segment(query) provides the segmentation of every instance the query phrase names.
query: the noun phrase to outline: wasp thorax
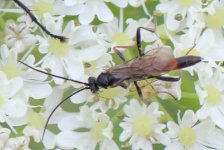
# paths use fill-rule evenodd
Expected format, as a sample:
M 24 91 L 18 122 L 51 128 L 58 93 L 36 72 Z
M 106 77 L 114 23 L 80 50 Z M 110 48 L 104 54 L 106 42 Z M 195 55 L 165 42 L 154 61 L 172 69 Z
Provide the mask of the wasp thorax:
M 112 75 L 108 73 L 101 73 L 98 77 L 96 82 L 97 82 L 98 85 L 104 87 L 102 88 L 106 88 L 113 85 L 116 81 L 116 78 Z

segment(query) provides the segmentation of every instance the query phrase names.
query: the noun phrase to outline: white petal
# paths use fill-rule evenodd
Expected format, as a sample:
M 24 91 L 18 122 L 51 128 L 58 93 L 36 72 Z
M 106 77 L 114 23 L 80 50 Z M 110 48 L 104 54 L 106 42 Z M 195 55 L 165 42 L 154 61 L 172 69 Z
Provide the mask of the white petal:
M 222 130 L 220 129 L 216 129 L 218 128 L 214 129 L 211 133 L 210 131 L 209 136 L 201 137 L 201 139 L 199 140 L 203 141 L 204 144 L 205 142 L 205 146 L 212 147 L 222 150 L 220 149 L 224 149 L 224 141 L 223 143 L 224 139 L 224 135 Z
M 207 121 L 204 121 L 200 123 L 193 127 L 194 128 L 196 133 L 197 133 L 198 138 L 202 138 L 202 139 L 207 136 L 211 134 L 209 133 L 212 132 L 215 128 L 215 124 L 211 121 L 209 120 L 205 120 Z
M 109 22 L 113 20 L 113 15 L 111 11 L 106 4 L 102 2 L 98 2 L 97 8 L 98 6 L 98 8 L 96 12 L 98 19 L 104 22 Z
M 65 0 L 65 5 L 70 6 L 71 6 L 77 3 L 77 0 Z
M 77 140 L 77 136 L 74 132 L 70 131 L 66 131 L 59 133 L 56 137 L 56 142 L 59 147 L 66 149 L 70 149 L 75 148 L 76 144 L 74 143 L 78 142 Z
M 127 123 L 125 122 L 121 122 L 123 123 L 120 123 L 120 128 L 121 126 L 123 128 L 123 132 L 120 134 L 119 139 L 120 141 L 124 141 L 128 139 L 130 136 L 131 138 L 132 132 L 131 126 Z
M 155 134 L 155 138 L 162 144 L 164 145 L 168 145 L 170 143 L 170 139 L 167 137 L 169 136 L 167 136 L 163 133 L 159 133 L 161 134 Z
M 224 129 L 224 120 L 223 122 L 224 118 L 224 114 L 223 114 L 217 109 L 213 109 L 213 111 L 211 113 L 211 118 L 215 123 L 216 125 L 223 129 Z
M 163 150 L 185 150 L 183 146 L 178 142 L 174 142 L 170 144 Z
M 89 133 L 77 132 L 69 131 L 65 131 L 58 134 L 56 139 L 57 141 L 57 145 L 62 148 L 67 149 L 77 148 L 83 150 L 91 150 L 95 149 L 96 143 L 96 142 L 92 140 Z
M 95 60 L 102 56 L 102 55 L 106 53 L 106 48 L 102 47 L 104 46 L 96 45 L 92 45 L 94 46 L 91 46 L 85 49 L 83 49 L 79 56 L 79 59 L 83 61 L 87 61 L 86 62 Z
M 82 91 L 71 97 L 71 101 L 76 104 L 79 104 L 84 102 L 90 100 L 93 95 L 90 90 L 86 90 Z
M 205 103 L 199 110 L 197 110 L 196 114 L 199 119 L 202 120 L 208 117 L 211 113 L 212 109 L 210 107 L 209 109 L 209 105 L 208 107 Z
M 196 116 L 192 110 L 187 110 L 184 114 L 182 118 L 181 125 L 183 126 L 188 125 L 186 126 L 192 127 L 197 121 L 198 120 Z
M 77 116 L 74 114 L 74 115 L 63 118 L 58 124 L 58 128 L 61 130 L 73 130 L 81 128 L 87 128 L 90 126 L 86 125 L 86 124 L 85 122 L 78 120 Z
M 79 79 L 81 75 L 82 76 L 84 74 L 84 70 L 82 62 L 76 60 L 75 58 L 69 57 L 70 58 L 66 58 L 65 61 L 65 69 L 68 74 L 70 78 L 75 79 Z
M 128 3 L 127 4 L 127 0 L 111 0 L 112 3 L 119 7 L 124 8 L 126 7 Z
M 57 104 L 61 102 L 63 96 L 64 90 L 59 87 L 54 87 L 52 93 L 51 91 L 51 95 L 45 99 L 44 103 L 44 107 L 48 108 L 47 109 L 48 114 L 50 112 L 55 108 Z
M 196 144 L 191 147 L 190 150 L 214 150 L 211 148 L 206 147 L 201 144 L 196 143 Z
M 174 19 L 176 14 L 168 14 L 168 15 L 165 21 L 166 24 L 168 29 L 172 31 L 176 30 L 179 26 L 180 23 L 181 22 Z
M 28 71 L 23 74 L 22 77 L 27 80 L 32 80 L 33 79 L 38 81 L 42 81 L 46 79 L 48 76 L 47 74 L 46 76 L 46 74 L 35 71 L 31 70 L 33 71 Z M 42 71 L 43 71 L 47 72 L 44 70 L 39 68 L 35 68 Z
M 29 95 L 31 97 L 35 99 L 39 99 L 48 97 L 51 94 L 52 90 L 51 86 L 48 84 L 46 84 L 42 83 L 44 84 L 30 83 L 25 83 L 24 87 Z
M 15 95 L 23 86 L 23 80 L 20 78 L 13 78 L 13 79 L 9 81 L 8 85 L 5 85 L 5 87 L 4 91 L 5 89 L 4 93 L 5 95 L 6 93 L 7 97 L 11 97 Z
M 95 16 L 95 12 L 93 12 L 93 8 L 91 6 L 89 7 L 86 6 L 86 7 L 83 11 L 79 16 L 78 18 L 80 23 L 83 25 L 87 25 L 91 22 L 92 22 Z
M 27 105 L 23 102 L 21 101 L 23 100 L 16 99 L 12 99 L 14 100 L 7 101 L 7 102 L 3 107 L 4 110 L 7 115 L 11 117 L 22 117 L 26 114 L 27 110 L 27 106 L 24 105 Z
M 168 131 L 165 133 L 168 134 L 170 138 L 176 138 L 177 136 L 177 132 L 178 132 L 180 128 L 176 123 L 169 121 L 167 124 Z
M 55 147 L 56 143 L 56 135 L 51 132 L 48 130 L 46 130 L 45 135 L 43 141 L 43 145 L 44 143 L 45 148 L 49 149 L 53 149 Z
M 105 140 L 101 142 L 100 143 L 99 147 L 101 147 L 98 149 L 103 150 L 119 150 L 118 146 L 116 144 L 113 140 Z

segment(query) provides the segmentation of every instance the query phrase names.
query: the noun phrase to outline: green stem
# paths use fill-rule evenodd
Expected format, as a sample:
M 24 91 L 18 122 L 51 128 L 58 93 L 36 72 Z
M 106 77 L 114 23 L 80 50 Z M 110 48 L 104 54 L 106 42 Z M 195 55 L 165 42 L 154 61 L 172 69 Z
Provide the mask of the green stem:
M 198 99 L 198 97 L 196 93 L 182 92 L 182 97 L 183 97 L 187 99 Z

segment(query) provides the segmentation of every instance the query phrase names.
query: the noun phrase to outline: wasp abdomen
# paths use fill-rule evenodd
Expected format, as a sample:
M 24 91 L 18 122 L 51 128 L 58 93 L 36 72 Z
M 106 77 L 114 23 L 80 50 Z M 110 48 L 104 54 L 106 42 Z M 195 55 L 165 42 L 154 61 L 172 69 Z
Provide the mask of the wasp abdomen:
M 176 59 L 178 65 L 178 68 L 185 68 L 191 66 L 200 62 L 201 60 L 202 62 L 202 58 L 198 56 L 185 56 L 177 58 Z

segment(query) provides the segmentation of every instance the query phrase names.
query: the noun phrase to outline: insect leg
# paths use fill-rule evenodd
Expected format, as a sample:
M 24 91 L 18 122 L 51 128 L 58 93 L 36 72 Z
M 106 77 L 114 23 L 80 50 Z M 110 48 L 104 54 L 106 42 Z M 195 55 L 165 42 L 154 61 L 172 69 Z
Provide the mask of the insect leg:
M 150 32 L 155 33 L 155 29 L 147 28 L 143 27 L 139 27 L 137 28 L 136 37 L 137 47 L 139 55 L 139 56 L 143 56 L 145 54 L 142 52 L 141 37 L 141 29 L 143 29 Z
M 137 82 L 138 81 L 134 81 L 134 84 L 136 88 L 138 94 L 141 99 L 143 99 L 143 95 L 141 90 Z
M 180 78 L 169 77 L 163 76 L 155 76 L 156 79 L 164 81 L 175 82 L 180 80 Z
M 114 47 L 113 48 L 114 52 L 119 56 L 122 61 L 126 62 L 127 61 L 124 56 L 118 49 L 121 48 L 129 48 L 134 46 L 116 46 Z
M 66 37 L 53 34 L 44 27 L 32 13 L 30 9 L 24 5 L 21 1 L 17 0 L 12 0 L 21 8 L 28 14 L 32 21 L 36 23 L 42 30 L 43 31 L 48 35 L 52 37 L 53 38 L 59 39 L 61 42 L 65 42 L 67 38 Z

